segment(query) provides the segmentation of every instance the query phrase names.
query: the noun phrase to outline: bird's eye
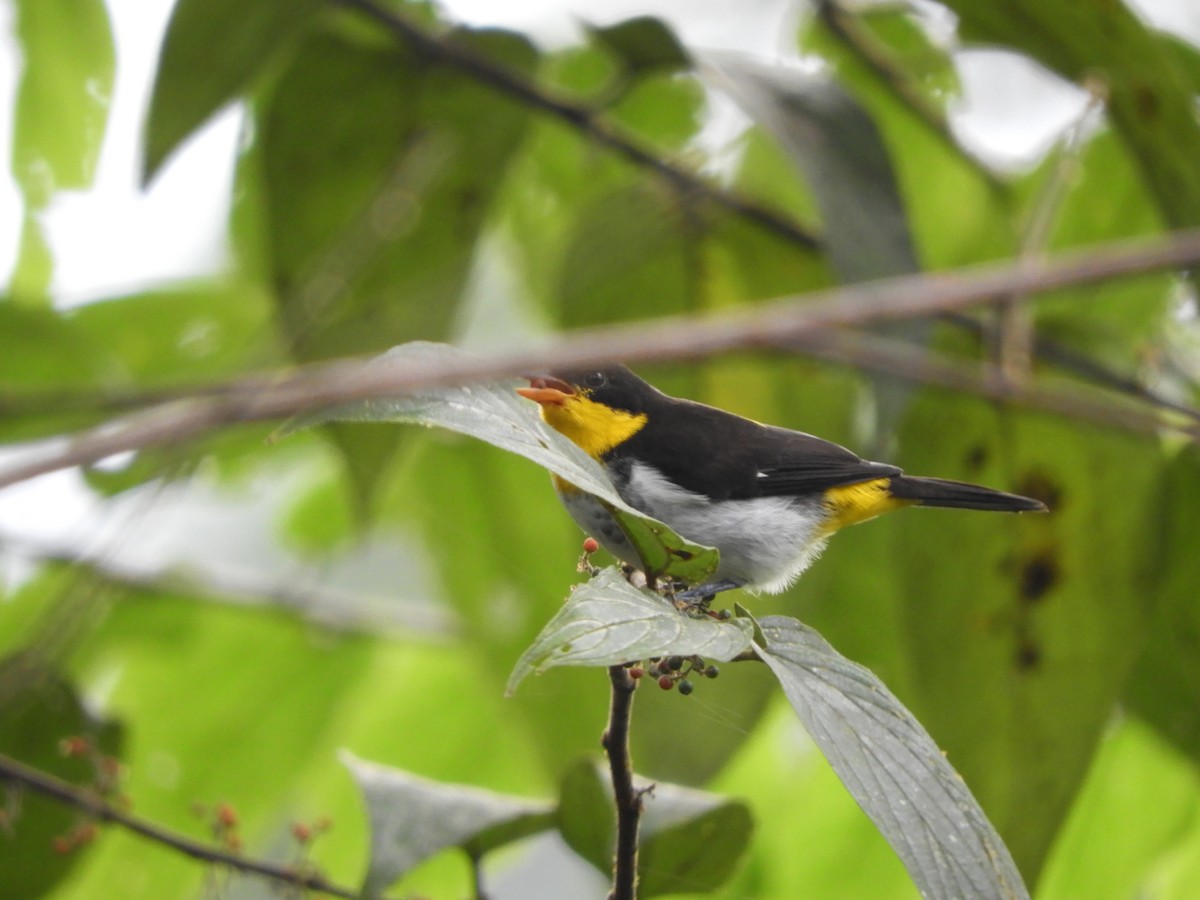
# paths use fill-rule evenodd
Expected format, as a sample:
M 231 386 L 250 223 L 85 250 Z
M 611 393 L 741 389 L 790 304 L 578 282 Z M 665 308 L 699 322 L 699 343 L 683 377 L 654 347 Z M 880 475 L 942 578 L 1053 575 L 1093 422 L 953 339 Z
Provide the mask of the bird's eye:
M 585 386 L 592 388 L 597 388 L 603 386 L 607 380 L 606 376 L 601 372 L 594 372 L 587 375 L 584 380 Z

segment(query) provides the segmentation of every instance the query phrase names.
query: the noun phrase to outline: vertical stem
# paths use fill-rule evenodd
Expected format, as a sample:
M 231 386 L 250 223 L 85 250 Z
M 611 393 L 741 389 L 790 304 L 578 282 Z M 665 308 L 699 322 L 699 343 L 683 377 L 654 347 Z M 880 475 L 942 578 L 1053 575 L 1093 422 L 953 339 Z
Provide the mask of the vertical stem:
M 482 867 L 482 859 L 473 853 L 469 857 L 472 874 L 473 890 L 473 900 L 488 900 L 486 891 L 484 885 Z
M 617 836 L 612 889 L 607 900 L 636 900 L 638 833 L 642 804 L 642 793 L 634 788 L 629 743 L 629 730 L 634 692 L 637 684 L 624 666 L 616 665 L 608 668 L 612 687 L 608 725 L 602 737 L 602 744 L 608 755 L 617 814 Z

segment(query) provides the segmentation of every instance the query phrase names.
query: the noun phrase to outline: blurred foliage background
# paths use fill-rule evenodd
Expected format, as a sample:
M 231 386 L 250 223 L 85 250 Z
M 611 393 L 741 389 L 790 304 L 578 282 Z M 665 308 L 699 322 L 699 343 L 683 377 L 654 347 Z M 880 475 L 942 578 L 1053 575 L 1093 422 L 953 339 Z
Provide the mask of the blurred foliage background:
M 381 350 L 409 340 L 449 340 L 487 351 L 587 325 L 710 310 L 852 281 L 1010 258 L 1200 225 L 1200 51 L 1108 0 L 973 0 L 803 7 L 777 40 L 804 63 L 771 67 L 685 49 L 657 19 L 579 29 L 571 41 L 547 47 L 518 32 L 460 26 L 436 5 L 379 0 L 425 39 L 400 39 L 363 2 L 179 0 L 166 33 L 144 131 L 146 181 L 216 112 L 235 103 L 242 114 L 225 263 L 219 273 L 68 305 L 55 300 L 55 260 L 42 219 L 58 198 L 91 183 L 120 59 L 101 0 L 13 0 L 11 25 L 23 62 L 11 117 L 11 170 L 24 213 L 14 267 L 0 303 L 0 440 L 17 448 L 102 421 L 149 393 L 181 391 L 253 371 Z M 560 669 L 502 696 L 510 667 L 570 589 L 580 538 L 535 465 L 470 440 L 412 429 L 344 424 L 268 446 L 257 424 L 107 461 L 72 478 L 98 511 L 93 530 L 66 544 L 6 525 L 0 619 L 0 751 L 79 781 L 88 775 L 58 752 L 61 738 L 88 732 L 120 759 L 132 810 L 166 826 L 204 835 L 195 805 L 233 804 L 248 855 L 290 860 L 294 820 L 331 819 L 312 856 L 335 882 L 358 883 L 369 848 L 361 802 L 337 749 L 438 779 L 547 798 L 573 762 L 596 750 L 608 696 L 603 672 Z M 1200 516 L 1200 455 L 1168 425 L 1189 413 L 1162 411 L 1164 428 L 1134 433 L 857 371 L 782 348 L 640 370 L 663 389 L 828 438 L 916 471 L 1042 496 L 1055 510 L 1048 518 L 909 512 L 847 532 L 785 597 L 743 599 L 757 611 L 794 614 L 878 673 L 927 726 L 998 826 L 1038 898 L 1200 897 Z M 758 823 L 751 847 L 720 897 L 915 897 L 902 867 L 808 742 L 765 672 L 736 665 L 691 697 L 641 690 L 633 730 L 639 772 L 746 798 Z M 1156 273 L 885 332 L 968 365 L 1005 360 L 1012 378 L 1126 394 L 1153 411 L 1197 404 L 1198 347 L 1193 283 Z M 205 867 L 114 827 L 67 855 L 50 846 L 74 821 L 63 809 L 29 796 L 0 835 L 0 896 L 164 898 L 216 890 Z M 983 47 L 1018 55 L 1081 89 L 1076 119 L 1026 167 L 1002 171 L 965 146 L 952 122 L 962 61 Z M 553 838 L 536 839 L 487 866 L 496 897 L 603 897 L 603 882 Z M 465 863 L 445 853 L 406 878 L 397 896 L 463 896 L 470 890 Z M 220 876 L 225 897 L 268 896 L 268 885 Z M 736 191 L 753 209 L 716 201 L 701 185 Z M 537 87 L 534 99 L 504 88 L 504 77 Z M 611 147 L 614 133 L 649 159 Z

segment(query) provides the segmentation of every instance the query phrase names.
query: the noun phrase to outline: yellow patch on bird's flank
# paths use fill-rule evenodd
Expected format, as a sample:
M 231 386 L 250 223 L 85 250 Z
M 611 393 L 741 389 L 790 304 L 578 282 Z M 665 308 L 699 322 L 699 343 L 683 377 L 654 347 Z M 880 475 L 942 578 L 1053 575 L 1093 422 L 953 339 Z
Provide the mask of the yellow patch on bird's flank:
M 645 425 L 647 418 L 645 414 L 636 414 L 612 408 L 590 399 L 581 393 L 567 397 L 561 404 L 546 404 L 541 407 L 542 419 L 568 438 L 591 456 L 597 459 L 635 434 Z
M 913 505 L 915 501 L 895 498 L 890 494 L 888 478 L 882 478 L 834 487 L 825 492 L 823 502 L 829 516 L 822 526 L 823 533 L 828 535 L 844 527 L 866 521 L 887 512 Z

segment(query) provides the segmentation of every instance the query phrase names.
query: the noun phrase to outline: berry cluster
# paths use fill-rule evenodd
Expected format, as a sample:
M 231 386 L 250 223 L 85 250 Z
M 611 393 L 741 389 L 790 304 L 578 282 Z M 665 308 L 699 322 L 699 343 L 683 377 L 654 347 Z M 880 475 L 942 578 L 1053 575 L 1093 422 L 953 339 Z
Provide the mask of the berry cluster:
M 719 676 L 721 670 L 714 664 L 706 664 L 705 660 L 698 656 L 687 657 L 675 655 L 666 657 L 655 657 L 648 660 L 645 666 L 635 663 L 628 666 L 631 678 L 637 679 L 647 676 L 656 679 L 660 689 L 670 690 L 677 685 L 681 695 L 690 695 L 694 689 L 694 683 L 689 679 L 688 675 L 697 675 L 712 679 Z

